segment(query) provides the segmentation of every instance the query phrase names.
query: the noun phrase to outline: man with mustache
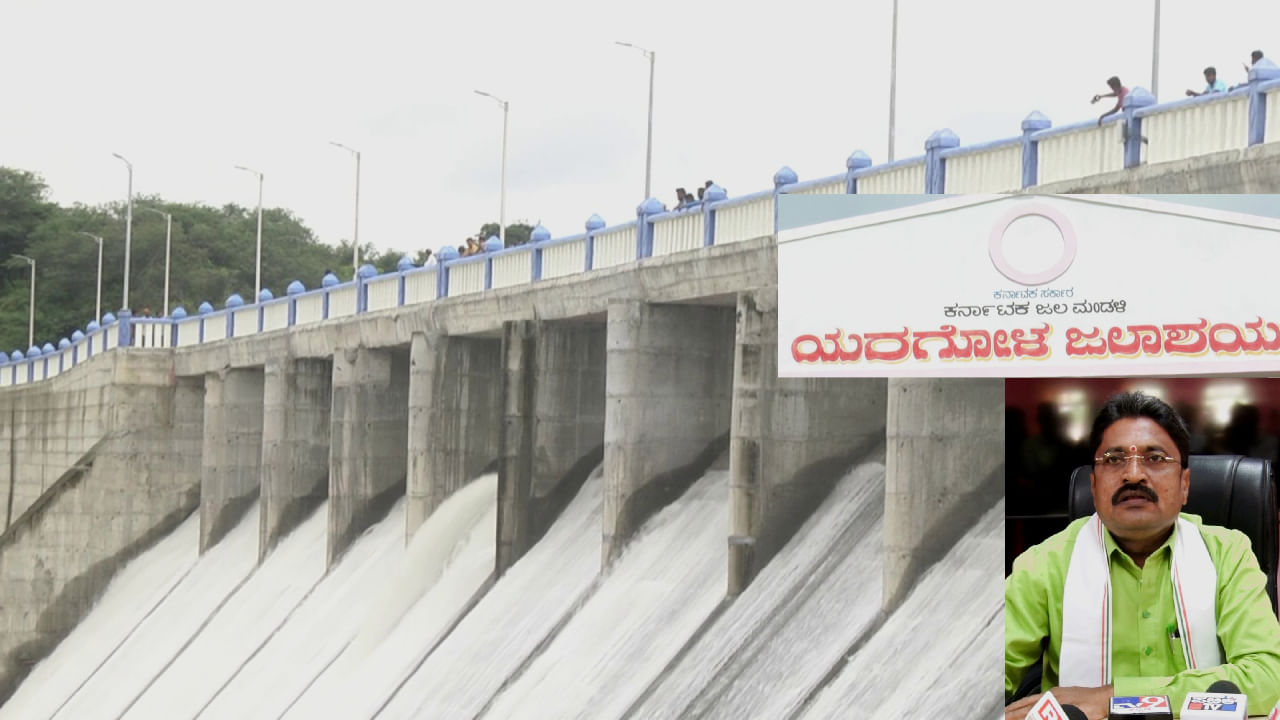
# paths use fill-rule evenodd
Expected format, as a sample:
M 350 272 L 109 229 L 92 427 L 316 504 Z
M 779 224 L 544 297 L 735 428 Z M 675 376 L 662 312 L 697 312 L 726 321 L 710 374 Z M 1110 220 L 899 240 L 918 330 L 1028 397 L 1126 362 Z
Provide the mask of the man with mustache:
M 1051 690 L 1060 703 L 1076 705 L 1091 719 L 1108 717 L 1110 697 L 1167 695 L 1176 714 L 1188 692 L 1202 692 L 1216 680 L 1231 680 L 1249 697 L 1249 708 L 1271 708 L 1280 696 L 1280 626 L 1267 594 L 1266 581 L 1246 535 L 1236 530 L 1202 524 L 1200 517 L 1180 512 L 1189 492 L 1189 433 L 1183 420 L 1164 401 L 1139 393 L 1123 393 L 1110 398 L 1094 420 L 1090 440 L 1095 456 L 1090 483 L 1096 514 L 1076 520 L 1061 532 L 1018 556 L 1006 581 L 1005 699 L 1010 701 L 1035 661 L 1043 659 L 1041 691 Z M 1040 695 L 1035 694 L 1007 705 L 1006 720 L 1021 720 Z

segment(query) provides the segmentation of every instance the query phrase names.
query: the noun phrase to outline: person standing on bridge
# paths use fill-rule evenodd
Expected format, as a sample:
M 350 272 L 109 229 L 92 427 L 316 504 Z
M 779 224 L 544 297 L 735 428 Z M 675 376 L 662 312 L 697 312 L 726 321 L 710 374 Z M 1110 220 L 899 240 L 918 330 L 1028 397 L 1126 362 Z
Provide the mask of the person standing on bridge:
M 1206 81 L 1206 86 L 1202 93 L 1189 89 L 1185 92 L 1188 97 L 1194 97 L 1227 91 L 1226 84 L 1217 79 L 1216 69 L 1211 66 L 1204 69 L 1203 73 Z
M 1129 92 L 1128 88 L 1123 86 L 1120 80 L 1116 75 L 1108 79 L 1107 83 L 1111 89 L 1110 93 L 1093 96 L 1091 104 L 1096 104 L 1100 99 L 1110 97 L 1116 97 L 1117 101 L 1114 108 L 1100 116 L 1097 124 L 1101 126 L 1105 118 L 1120 111 L 1122 107 L 1124 99 Z

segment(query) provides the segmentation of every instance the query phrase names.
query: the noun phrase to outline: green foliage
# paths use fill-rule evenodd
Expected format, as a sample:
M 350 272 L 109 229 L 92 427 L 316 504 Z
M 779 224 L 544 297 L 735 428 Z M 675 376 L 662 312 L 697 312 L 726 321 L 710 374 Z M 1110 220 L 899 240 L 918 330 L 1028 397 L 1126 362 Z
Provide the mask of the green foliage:
M 6 262 L 16 252 L 37 260 L 35 344 L 54 343 L 94 320 L 97 282 L 98 245 L 81 231 L 103 237 L 102 312 L 118 312 L 123 300 L 126 206 L 123 201 L 95 207 L 80 205 L 61 207 L 48 201 L 44 182 L 33 173 L 0 167 L 0 350 L 27 349 L 29 266 L 23 261 Z M 154 317 L 162 315 L 164 296 L 166 220 L 161 215 L 143 210 L 151 207 L 171 215 L 169 312 L 180 305 L 193 315 L 202 300 L 220 308 L 233 292 L 250 301 L 254 294 L 257 210 L 231 204 L 220 207 L 166 202 L 162 197 L 135 197 L 130 246 L 130 304 L 137 315 L 148 309 Z M 309 288 L 318 287 L 326 268 L 345 280 L 352 278 L 350 242 L 335 247 L 321 243 L 289 210 L 264 208 L 262 236 L 262 284 L 281 297 L 290 281 L 299 280 Z M 393 270 L 402 253 L 390 250 L 379 255 L 372 246 L 365 246 L 361 256 L 373 259 L 380 270 Z
M 523 222 L 507 224 L 505 239 L 505 247 L 514 247 L 528 243 L 533 226 Z M 499 222 L 485 223 L 481 228 L 479 236 L 482 241 L 499 235 Z

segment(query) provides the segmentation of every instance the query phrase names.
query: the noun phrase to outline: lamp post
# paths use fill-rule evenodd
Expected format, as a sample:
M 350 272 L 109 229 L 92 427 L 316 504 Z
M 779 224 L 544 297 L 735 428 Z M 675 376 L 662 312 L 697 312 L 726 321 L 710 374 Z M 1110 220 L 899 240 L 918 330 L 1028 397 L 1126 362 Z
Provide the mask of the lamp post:
M 1154 5 L 1153 40 L 1153 50 L 1152 71 L 1151 90 L 1152 96 L 1158 99 L 1158 74 L 1160 31 L 1161 4 L 1160 0 L 1155 0 Z
M 97 242 L 98 250 L 97 289 L 94 321 L 101 322 L 102 317 L 101 308 L 102 279 L 103 257 L 103 237 L 82 231 L 77 231 L 76 234 L 82 235 L 93 239 Z
M 898 39 L 898 26 L 899 4 L 898 0 L 893 0 L 890 81 L 889 115 L 888 126 L 888 149 L 887 158 L 890 163 L 894 160 L 895 150 L 896 88 L 896 66 Z
M 151 208 L 140 208 L 141 210 L 154 213 L 165 218 L 166 222 L 164 291 L 163 308 L 161 317 L 168 317 L 169 303 L 171 238 L 172 220 L 172 214 Z
M 359 151 L 337 142 L 331 141 L 330 144 L 348 151 L 354 155 L 355 159 L 355 203 L 354 222 L 353 245 L 353 273 L 357 273 L 359 268 L 359 209 L 361 154 Z
M 128 194 L 126 224 L 125 249 L 123 284 L 123 300 L 122 309 L 129 309 L 130 272 L 131 258 L 131 234 L 133 199 L 132 187 L 133 173 L 133 166 L 128 160 L 118 153 L 113 153 L 113 156 L 125 163 L 128 169 Z
M 508 102 L 486 92 L 475 90 L 476 94 L 490 98 L 499 103 L 503 111 L 503 128 L 501 174 L 499 233 L 500 240 L 505 248 L 505 205 L 507 150 L 508 110 L 509 106 Z
M 648 199 L 651 195 L 651 172 L 654 98 L 654 76 L 656 52 L 629 43 L 616 41 L 616 45 L 632 48 L 641 52 L 649 61 L 649 85 L 647 139 L 646 150 L 645 190 L 644 198 Z
M 35 283 L 36 261 L 32 258 L 22 255 L 16 254 L 12 257 L 26 261 L 31 266 L 30 287 L 29 312 L 29 334 L 28 347 L 34 346 L 34 322 L 35 300 Z
M 257 229 L 255 275 L 255 287 L 254 302 L 257 303 L 261 292 L 261 262 L 262 240 L 262 205 L 263 173 L 243 166 L 235 166 L 237 169 L 251 173 L 257 176 L 259 184 L 259 192 L 257 214 Z

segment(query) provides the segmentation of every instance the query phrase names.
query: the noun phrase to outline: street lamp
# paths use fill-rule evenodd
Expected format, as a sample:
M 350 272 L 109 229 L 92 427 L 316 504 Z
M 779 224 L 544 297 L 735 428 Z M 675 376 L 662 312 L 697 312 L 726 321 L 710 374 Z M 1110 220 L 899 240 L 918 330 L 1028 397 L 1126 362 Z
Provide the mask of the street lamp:
M 151 208 L 140 208 L 141 210 L 154 213 L 165 218 L 166 222 L 165 263 L 163 313 L 160 317 L 168 317 L 169 303 L 171 237 L 172 221 L 172 214 Z
M 894 161 L 895 151 L 894 147 L 895 139 L 896 91 L 896 63 L 897 57 L 899 4 L 898 0 L 893 0 L 891 55 L 890 80 L 889 116 L 888 127 L 888 149 L 887 158 L 888 162 Z
M 1161 4 L 1160 0 L 1155 0 L 1154 5 L 1153 44 L 1152 78 L 1151 83 L 1151 93 L 1153 97 L 1158 98 L 1158 75 L 1160 31 Z
M 251 173 L 257 176 L 259 183 L 259 193 L 257 215 L 257 234 L 255 276 L 255 288 L 254 301 L 256 304 L 261 293 L 261 261 L 262 239 L 262 203 L 263 173 L 243 166 L 235 166 L 237 169 Z
M 645 188 L 644 198 L 648 199 L 651 195 L 651 170 L 653 122 L 655 52 L 626 42 L 616 41 L 616 45 L 632 48 L 641 52 L 649 61 L 649 87 L 648 110 L 648 121 L 646 155 Z
M 76 231 L 76 234 L 82 235 L 93 239 L 97 242 L 98 248 L 97 290 L 95 312 L 95 321 L 101 322 L 102 265 L 103 261 L 103 237 L 82 231 Z
M 505 248 L 505 206 L 507 150 L 508 102 L 486 92 L 475 90 L 476 94 L 493 99 L 501 105 L 503 112 L 503 129 L 500 200 L 499 235 L 502 244 Z
M 35 300 L 35 283 L 36 261 L 32 258 L 22 255 L 16 254 L 12 257 L 23 260 L 30 264 L 31 269 L 30 288 L 29 311 L 29 334 L 28 347 L 34 346 L 34 322 Z
M 353 240 L 353 272 L 358 272 L 359 266 L 359 244 L 358 240 L 359 226 L 360 171 L 361 161 L 361 154 L 360 152 L 338 142 L 331 141 L 330 144 L 348 151 L 355 155 L 356 180 L 355 178 L 355 224 Z
M 132 187 L 133 173 L 133 166 L 128 160 L 118 153 L 112 153 L 113 156 L 125 163 L 128 169 L 128 194 L 126 226 L 123 290 L 123 300 L 122 309 L 129 309 L 129 303 L 131 248 L 131 234 L 133 199 Z

